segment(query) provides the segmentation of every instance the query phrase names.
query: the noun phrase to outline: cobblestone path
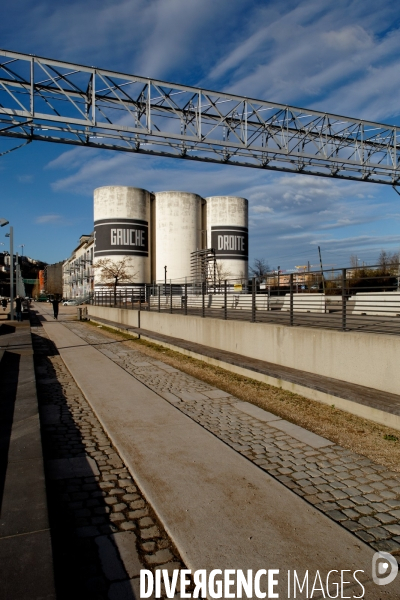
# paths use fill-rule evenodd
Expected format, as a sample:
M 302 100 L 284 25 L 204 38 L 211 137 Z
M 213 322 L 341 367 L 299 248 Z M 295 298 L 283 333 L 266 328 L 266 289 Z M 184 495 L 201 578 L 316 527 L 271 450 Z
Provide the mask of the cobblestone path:
M 318 449 L 243 412 L 240 406 L 246 406 L 233 396 L 172 367 L 120 342 L 115 342 L 84 324 L 74 323 L 67 325 L 72 331 L 91 344 L 96 344 L 97 349 L 194 420 L 310 503 L 375 549 L 394 553 L 400 561 L 400 479 L 398 474 L 362 456 L 336 445 Z
M 144 568 L 153 570 L 159 567 L 171 572 L 184 566 L 166 533 L 132 479 L 129 473 L 51 342 L 42 328 L 33 326 L 32 331 L 46 473 L 46 480 L 54 554 L 57 598 L 68 600 L 72 598 L 123 600 L 134 599 L 134 592 L 139 597 L 139 569 Z

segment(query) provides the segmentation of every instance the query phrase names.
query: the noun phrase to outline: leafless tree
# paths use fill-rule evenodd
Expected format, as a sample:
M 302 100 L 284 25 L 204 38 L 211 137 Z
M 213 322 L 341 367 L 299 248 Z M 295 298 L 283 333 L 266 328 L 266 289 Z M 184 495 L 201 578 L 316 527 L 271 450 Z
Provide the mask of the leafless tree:
M 399 253 L 393 252 L 393 253 L 382 250 L 380 253 L 378 260 L 378 263 L 384 272 L 385 271 L 398 264 L 399 262 Z
M 115 261 L 111 259 L 107 258 L 98 259 L 93 266 L 94 270 L 100 269 L 100 275 L 99 282 L 105 286 L 113 289 L 114 297 L 114 304 L 116 304 L 117 286 L 123 283 L 133 283 L 137 273 L 132 271 L 131 258 L 126 256 L 121 259 Z
M 357 256 L 357 255 L 352 254 L 350 257 L 350 264 L 352 268 L 357 269 L 358 265 L 359 267 L 358 262 L 359 260 Z
M 230 278 L 232 276 L 232 272 L 230 271 L 229 270 L 225 263 L 222 261 L 217 260 L 216 263 L 216 277 L 219 287 L 221 287 L 223 281 Z
M 254 277 L 258 278 L 260 280 L 265 278 L 269 272 L 270 268 L 266 260 L 267 259 L 255 259 L 252 267 L 250 267 L 250 274 Z

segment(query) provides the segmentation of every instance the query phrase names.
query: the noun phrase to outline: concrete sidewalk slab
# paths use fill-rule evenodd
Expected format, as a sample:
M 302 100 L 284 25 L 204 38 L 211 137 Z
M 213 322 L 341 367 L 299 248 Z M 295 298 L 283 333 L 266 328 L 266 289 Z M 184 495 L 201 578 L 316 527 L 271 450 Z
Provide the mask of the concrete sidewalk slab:
M 6 348 L 1 357 L 0 370 L 0 583 L 0 600 L 16 599 L 21 600 L 55 599 L 52 552 L 48 518 L 39 420 L 30 330 L 29 324 L 24 322 L 10 326 L 7 333 L 0 336 L 0 344 Z
M 258 407 L 247 402 L 238 402 L 233 405 L 243 412 L 264 422 L 269 422 L 278 420 L 282 420 L 280 417 Z
M 9 537 L 0 539 L 0 600 L 56 600 L 53 583 L 53 569 L 51 541 L 48 530 L 32 532 L 26 535 Z
M 325 438 L 287 421 L 261 408 L 246 402 L 237 402 L 234 406 L 245 413 L 264 422 L 266 422 L 271 426 L 291 435 L 295 439 L 317 449 L 327 447 L 335 444 L 326 438 Z
M 380 590 L 370 580 L 373 551 L 334 522 L 330 520 L 178 410 L 76 335 L 59 323 L 43 323 L 44 328 L 57 347 L 65 363 L 168 532 L 190 569 L 280 569 L 280 597 L 285 597 L 288 570 L 319 572 L 323 579 L 331 569 L 363 570 L 368 599 L 381 599 Z M 395 582 L 385 588 L 389 595 L 399 589 Z M 360 588 L 356 588 L 355 595 L 360 595 Z
M 314 433 L 307 430 L 295 424 L 289 422 L 285 420 L 276 420 L 270 423 L 270 427 L 274 427 L 284 432 L 289 434 L 296 439 L 316 449 L 322 448 L 334 445 L 334 443 L 327 439 Z

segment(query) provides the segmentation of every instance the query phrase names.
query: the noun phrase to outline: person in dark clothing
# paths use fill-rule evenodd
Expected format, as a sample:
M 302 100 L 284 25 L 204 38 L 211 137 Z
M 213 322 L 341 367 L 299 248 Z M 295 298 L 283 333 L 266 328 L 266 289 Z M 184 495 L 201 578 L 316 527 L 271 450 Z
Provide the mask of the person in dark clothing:
M 54 319 L 56 319 L 58 318 L 59 308 L 59 304 L 60 300 L 58 298 L 54 297 L 54 298 L 51 302 L 53 307 L 53 311 Z
M 19 295 L 18 295 L 15 300 L 15 305 L 16 317 L 17 321 L 21 321 L 22 323 L 22 300 Z
M 5 311 L 7 307 L 7 299 L 5 298 L 3 298 L 1 303 L 3 308 L 3 311 Z

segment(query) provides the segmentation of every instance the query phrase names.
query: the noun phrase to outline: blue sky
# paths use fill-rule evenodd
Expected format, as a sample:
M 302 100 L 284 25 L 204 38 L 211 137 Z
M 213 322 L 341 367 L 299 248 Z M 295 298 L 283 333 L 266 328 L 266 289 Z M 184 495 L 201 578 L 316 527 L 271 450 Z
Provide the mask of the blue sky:
M 235 0 L 74 0 L 62 3 L 45 0 L 16 0 L 3 11 L 0 26 L 0 48 L 13 50 L 193 85 L 367 119 L 400 125 L 400 6 L 391 0 L 381 0 L 379 5 L 371 0 L 285 0 L 277 1 Z M 16 250 L 23 243 L 25 254 L 51 263 L 68 257 L 81 234 L 93 229 L 93 189 L 103 185 L 133 185 L 155 191 L 179 189 L 204 195 L 230 194 L 248 197 L 250 204 L 250 258 L 265 258 L 272 267 L 291 268 L 308 262 L 317 266 L 319 244 L 326 264 L 346 267 L 352 254 L 371 264 L 375 262 L 381 249 L 396 251 L 400 248 L 400 196 L 389 186 L 274 173 L 241 168 L 180 161 L 36 142 L 0 158 L 0 215 L 14 224 Z M 15 144 L 0 139 L 0 153 Z M 0 229 L 0 242 L 8 243 Z

